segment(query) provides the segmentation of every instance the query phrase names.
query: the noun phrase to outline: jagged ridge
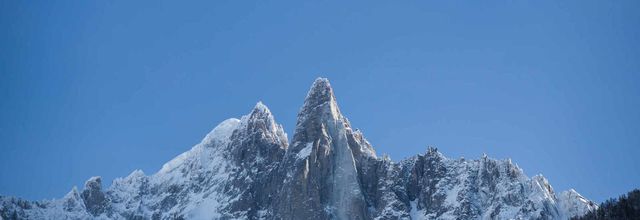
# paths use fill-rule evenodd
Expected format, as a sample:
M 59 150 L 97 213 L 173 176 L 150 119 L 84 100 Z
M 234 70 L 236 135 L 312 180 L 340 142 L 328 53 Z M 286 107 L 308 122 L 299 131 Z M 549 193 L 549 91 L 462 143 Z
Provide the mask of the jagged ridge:
M 557 196 L 545 178 L 540 175 L 529 178 L 509 160 L 495 160 L 484 156 L 479 160 L 448 159 L 434 148 L 429 148 L 427 152 L 395 163 L 387 157 L 378 158 L 372 146 L 359 131 L 353 130 L 349 122 L 341 113 L 328 79 L 319 78 L 314 82 L 299 113 L 294 136 L 290 147 L 281 125 L 277 124 L 268 108 L 260 101 L 249 114 L 238 119 L 227 119 L 214 129 L 196 146 L 165 164 L 159 172 L 148 176 L 138 170 L 126 177 L 114 180 L 109 188 L 103 189 L 100 177 L 90 178 L 81 192 L 75 188 L 62 199 L 33 202 L 11 197 L 0 197 L 0 217 L 7 219 L 17 218 L 38 219 L 279 219 L 565 219 L 598 208 L 572 189 Z

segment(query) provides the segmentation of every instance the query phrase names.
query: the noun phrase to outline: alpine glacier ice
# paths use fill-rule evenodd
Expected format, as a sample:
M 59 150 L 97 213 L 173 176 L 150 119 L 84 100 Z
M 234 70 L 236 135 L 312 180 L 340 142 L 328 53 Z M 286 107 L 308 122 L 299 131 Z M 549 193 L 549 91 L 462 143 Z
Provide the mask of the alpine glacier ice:
M 108 188 L 103 188 L 101 177 L 91 177 L 80 192 L 75 188 L 60 200 L 30 201 L 12 197 L 0 196 L 0 219 L 270 219 L 566 219 L 596 209 L 596 205 L 573 190 L 556 193 L 545 178 L 539 174 L 530 178 L 510 160 L 495 160 L 484 155 L 478 160 L 449 159 L 434 148 L 428 148 L 426 152 L 395 163 L 385 156 L 377 157 L 374 149 L 359 130 L 353 129 L 347 118 L 342 115 L 328 79 L 319 78 L 313 84 L 298 114 L 295 131 L 290 146 L 286 134 L 265 105 L 259 102 L 248 115 L 223 121 L 210 132 L 199 144 L 168 162 L 156 174 L 148 175 L 137 169 L 125 178 L 116 178 Z

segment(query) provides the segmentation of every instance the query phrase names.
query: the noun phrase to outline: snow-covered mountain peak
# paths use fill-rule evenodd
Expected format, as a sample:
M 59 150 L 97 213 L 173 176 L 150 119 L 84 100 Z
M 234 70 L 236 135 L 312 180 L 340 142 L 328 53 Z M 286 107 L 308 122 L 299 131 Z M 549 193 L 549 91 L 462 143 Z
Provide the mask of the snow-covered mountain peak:
M 288 147 L 288 141 L 287 136 L 282 126 L 276 122 L 274 117 L 268 107 L 261 102 L 258 102 L 253 109 L 248 115 L 243 116 L 240 120 L 240 124 L 238 128 L 239 132 L 238 136 L 239 135 L 257 133 L 278 143 L 285 149 Z
M 593 202 L 587 199 L 573 189 L 569 189 L 569 190 L 561 192 L 558 198 L 558 206 L 562 213 L 586 213 L 593 210 L 598 209 L 598 206 Z M 564 215 L 565 218 L 573 217 Z
M 75 185 L 63 198 L 63 200 L 67 200 L 71 199 L 72 200 L 76 200 L 80 198 L 80 194 L 78 189 Z
M 205 165 L 209 160 L 207 155 L 217 152 L 224 151 L 231 139 L 232 134 L 240 127 L 241 120 L 234 118 L 230 118 L 220 123 L 205 136 L 202 141 L 191 149 L 177 156 L 168 162 L 164 164 L 160 170 L 153 176 L 160 176 L 163 178 L 155 178 L 164 180 L 170 176 L 178 175 L 174 171 L 187 165 L 197 163 L 199 167 Z
M 266 105 L 261 101 L 258 101 L 254 107 L 253 111 L 266 111 L 270 112 L 270 111 Z
M 244 124 L 255 123 L 264 123 L 264 124 L 269 127 L 265 127 L 273 132 L 276 128 L 277 124 L 275 121 L 274 117 L 268 107 L 260 101 L 255 106 L 249 114 L 242 117 L 241 120 L 241 124 L 246 125 Z
M 228 142 L 229 139 L 240 123 L 240 120 L 235 118 L 230 118 L 225 120 L 216 126 L 212 131 L 207 134 L 200 144 L 206 146 L 210 147 L 215 146 L 214 143 L 220 144 Z
M 247 123 L 255 123 L 256 120 L 261 120 L 268 124 L 270 126 L 276 126 L 277 124 L 275 121 L 274 117 L 270 110 L 265 104 L 260 101 L 259 101 L 248 115 L 243 117 L 241 120 L 245 121 Z

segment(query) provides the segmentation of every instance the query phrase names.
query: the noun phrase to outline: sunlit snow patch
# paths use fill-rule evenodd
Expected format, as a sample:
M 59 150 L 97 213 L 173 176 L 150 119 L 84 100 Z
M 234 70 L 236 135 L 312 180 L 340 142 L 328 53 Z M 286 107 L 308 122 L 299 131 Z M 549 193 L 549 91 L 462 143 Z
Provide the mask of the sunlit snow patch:
M 297 157 L 300 159 L 304 159 L 308 157 L 311 153 L 312 152 L 313 142 L 308 142 L 310 143 L 307 143 L 305 148 L 302 149 L 298 152 Z

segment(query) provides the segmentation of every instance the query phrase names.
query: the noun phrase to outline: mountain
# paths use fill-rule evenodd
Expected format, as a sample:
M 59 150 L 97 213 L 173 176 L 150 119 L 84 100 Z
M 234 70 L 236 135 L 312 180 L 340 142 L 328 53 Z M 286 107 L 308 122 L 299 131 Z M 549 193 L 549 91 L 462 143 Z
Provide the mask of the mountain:
M 357 129 L 353 129 L 347 118 L 342 115 L 328 80 L 319 78 L 313 84 L 298 115 L 295 131 L 290 143 L 281 125 L 277 124 L 268 108 L 259 102 L 248 115 L 223 121 L 208 134 L 199 144 L 165 164 L 156 174 L 147 175 L 138 169 L 126 177 L 115 179 L 109 188 L 103 189 L 100 176 L 90 178 L 81 191 L 75 188 L 61 199 L 46 201 L 28 201 L 11 197 L 0 196 L 0 216 L 4 219 L 283 219 L 567 219 L 597 209 L 596 205 L 572 190 L 556 194 L 545 178 L 540 175 L 530 178 L 516 165 L 509 160 L 496 160 L 483 156 L 478 160 L 449 159 L 434 148 L 428 148 L 426 152 L 398 162 L 391 161 L 388 157 L 378 157 L 372 146 Z
M 640 220 L 640 189 L 634 189 L 625 195 L 621 195 L 618 199 L 610 199 L 602 203 L 598 209 L 589 211 L 588 213 L 582 216 L 577 216 L 570 219 L 575 220 L 606 220 L 610 219 L 631 220 Z

